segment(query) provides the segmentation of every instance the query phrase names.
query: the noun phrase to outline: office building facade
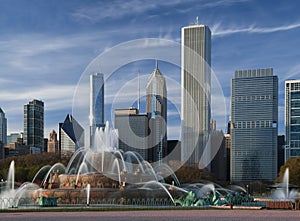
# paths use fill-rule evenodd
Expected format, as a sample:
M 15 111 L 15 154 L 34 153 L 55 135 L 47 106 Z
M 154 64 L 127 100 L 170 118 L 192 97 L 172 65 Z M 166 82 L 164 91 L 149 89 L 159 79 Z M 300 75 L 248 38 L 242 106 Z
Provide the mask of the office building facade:
M 285 128 L 286 138 L 285 157 L 285 161 L 290 158 L 300 156 L 300 79 L 296 80 L 289 80 L 285 81 Z
M 202 167 L 209 167 L 210 160 L 210 143 L 209 138 L 211 114 L 211 104 L 210 106 L 211 94 L 210 90 L 211 84 L 211 73 L 210 69 L 211 63 L 211 32 L 208 26 L 197 24 L 182 28 L 181 49 L 182 53 L 181 62 L 181 74 L 182 94 L 181 109 L 182 131 L 181 135 L 182 161 L 188 161 L 189 163 L 198 164 Z
M 23 136 L 25 144 L 31 147 L 35 147 L 40 149 L 40 151 L 43 151 L 44 145 L 44 103 L 41 101 L 37 100 L 33 100 L 28 103 L 28 104 L 24 105 L 24 136 Z
M 146 112 L 149 117 L 149 128 L 150 130 L 148 147 L 149 149 L 149 162 L 160 162 L 167 154 L 167 97 L 166 82 L 164 77 L 158 68 L 158 63 L 156 60 L 156 65 L 155 69 L 150 76 L 147 83 L 146 90 Z
M 273 76 L 273 68 L 266 68 L 268 69 L 244 70 L 235 72 L 235 77 L 231 82 L 231 163 L 230 167 L 231 169 L 230 178 L 232 182 L 241 181 L 265 180 L 272 181 L 277 177 L 277 160 L 278 110 L 278 80 L 277 76 Z
M 148 118 L 147 114 L 139 114 L 138 109 L 134 108 L 128 109 L 116 109 L 114 113 L 114 127 L 118 130 L 119 138 L 119 149 L 123 150 L 124 152 L 131 151 L 139 153 L 145 160 L 149 161 L 148 154 L 148 133 L 149 135 L 148 126 Z
M 4 111 L 3 111 L 1 107 L 0 110 L 0 143 L 1 141 L 4 147 L 7 143 L 7 119 L 6 119 Z

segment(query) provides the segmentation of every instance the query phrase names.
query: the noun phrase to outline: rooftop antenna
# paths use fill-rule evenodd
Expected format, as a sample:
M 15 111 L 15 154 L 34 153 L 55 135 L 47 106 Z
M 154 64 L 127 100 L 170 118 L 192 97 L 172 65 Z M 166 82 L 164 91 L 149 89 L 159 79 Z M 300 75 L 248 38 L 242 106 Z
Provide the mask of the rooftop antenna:
M 140 113 L 140 70 L 138 70 L 138 107 L 137 108 Z
M 198 16 L 196 16 L 196 23 L 198 26 Z

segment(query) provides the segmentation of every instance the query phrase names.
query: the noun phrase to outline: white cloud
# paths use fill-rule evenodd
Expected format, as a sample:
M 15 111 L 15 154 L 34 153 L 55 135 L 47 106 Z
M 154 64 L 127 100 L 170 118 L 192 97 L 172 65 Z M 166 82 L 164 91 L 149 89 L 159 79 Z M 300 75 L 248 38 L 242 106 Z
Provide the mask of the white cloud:
M 74 89 L 74 85 L 47 85 L 47 86 L 35 88 L 31 88 L 30 90 L 24 91 L 21 93 L 15 90 L 7 91 L 0 90 L 1 97 L 0 98 L 0 102 L 6 114 L 8 121 L 8 132 L 17 132 L 23 130 L 23 106 L 31 100 L 35 99 L 42 100 L 44 103 L 45 120 L 50 118 L 53 121 L 51 113 L 53 111 L 63 112 L 63 110 L 69 109 L 70 111 L 72 104 L 72 100 Z M 45 124 L 46 127 L 50 126 Z M 58 118 L 54 120 L 59 120 Z
M 223 36 L 230 35 L 238 33 L 262 33 L 260 34 L 266 33 L 270 33 L 282 31 L 286 31 L 298 28 L 300 27 L 300 23 L 296 23 L 285 25 L 274 27 L 256 27 L 253 25 L 252 25 L 248 27 L 241 27 L 229 28 L 227 29 L 222 27 L 221 23 L 216 23 L 218 24 L 213 25 L 211 29 L 212 33 L 212 35 L 217 37 L 219 36 Z
M 81 7 L 71 14 L 72 17 L 78 20 L 84 20 L 93 23 L 100 21 L 104 19 L 120 19 L 126 16 L 134 16 L 138 14 L 140 17 L 140 14 L 152 9 L 159 7 L 166 6 L 173 6 L 181 2 L 180 0 L 166 1 L 162 1 L 156 0 L 148 1 L 133 0 L 129 1 L 111 1 L 105 4 L 106 3 L 101 2 L 101 4 Z
M 300 65 L 298 64 L 289 68 L 286 73 L 283 74 L 284 78 L 278 79 L 281 81 L 279 82 L 284 82 L 285 80 L 298 79 L 300 78 Z

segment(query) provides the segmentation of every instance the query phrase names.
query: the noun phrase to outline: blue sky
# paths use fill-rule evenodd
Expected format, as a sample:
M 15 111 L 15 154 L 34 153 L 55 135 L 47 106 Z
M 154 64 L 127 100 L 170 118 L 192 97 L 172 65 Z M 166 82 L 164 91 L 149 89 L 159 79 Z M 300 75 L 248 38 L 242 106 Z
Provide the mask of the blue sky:
M 88 66 L 97 56 L 107 53 L 111 48 L 128 41 L 146 38 L 159 38 L 172 41 L 180 44 L 181 27 L 194 23 L 197 15 L 200 23 L 208 25 L 212 32 L 212 68 L 220 84 L 225 97 L 226 108 L 226 116 L 222 116 L 217 109 L 213 110 L 213 118 L 217 119 L 218 128 L 223 129 L 229 113 L 230 82 L 235 70 L 273 67 L 275 75 L 279 76 L 279 133 L 284 134 L 284 80 L 300 78 L 300 66 L 299 62 L 300 52 L 300 16 L 299 11 L 300 5 L 299 1 L 219 0 L 213 1 L 207 0 L 167 1 L 163 2 L 154 0 L 150 1 L 131 0 L 127 1 L 34 0 L 0 0 L 0 106 L 4 111 L 8 120 L 8 133 L 23 131 L 23 105 L 32 99 L 42 99 L 45 103 L 45 137 L 47 137 L 51 129 L 57 129 L 58 123 L 63 121 L 68 113 L 72 113 L 73 97 L 74 93 L 84 94 L 89 91 L 76 90 L 84 84 L 84 74 Z M 154 60 L 150 60 L 128 63 L 115 70 L 113 76 L 105 87 L 106 99 L 106 119 L 110 121 L 111 104 L 121 85 L 125 85 L 122 81 L 136 85 L 137 70 L 140 70 L 142 76 L 146 78 L 152 71 L 154 67 Z M 178 88 L 174 86 L 172 79 L 180 83 L 180 68 L 162 61 L 159 66 L 162 73 L 170 79 L 170 94 L 178 95 Z M 178 112 L 174 106 L 170 109 L 169 130 L 169 137 L 177 139 L 179 135 Z M 99 65 L 99 71 L 104 73 L 106 66 L 110 66 L 109 62 Z M 218 103 L 218 97 L 211 102 Z M 128 97 L 135 96 L 129 93 Z M 89 105 L 84 102 L 80 105 Z

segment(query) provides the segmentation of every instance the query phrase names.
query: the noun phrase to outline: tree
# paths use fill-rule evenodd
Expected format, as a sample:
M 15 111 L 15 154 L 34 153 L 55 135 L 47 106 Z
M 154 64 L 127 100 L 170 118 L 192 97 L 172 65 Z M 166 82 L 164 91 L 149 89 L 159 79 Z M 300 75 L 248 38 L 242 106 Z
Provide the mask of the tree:
M 292 158 L 288 159 L 284 165 L 282 166 L 281 166 L 280 170 L 279 175 L 275 182 L 278 183 L 282 182 L 283 177 L 287 167 L 288 169 L 289 167 L 289 183 L 300 187 L 300 157 L 295 157 L 297 158 Z
M 6 158 L 7 159 L 0 160 L 0 179 L 6 180 L 10 164 L 13 159 L 15 162 L 15 181 L 17 182 L 21 182 L 32 181 L 33 177 L 37 173 L 39 169 L 46 165 L 54 165 L 54 164 L 59 162 L 65 165 L 66 165 L 69 159 L 62 159 L 57 155 L 53 153 L 43 153 L 39 154 L 32 154 L 23 156 Z

